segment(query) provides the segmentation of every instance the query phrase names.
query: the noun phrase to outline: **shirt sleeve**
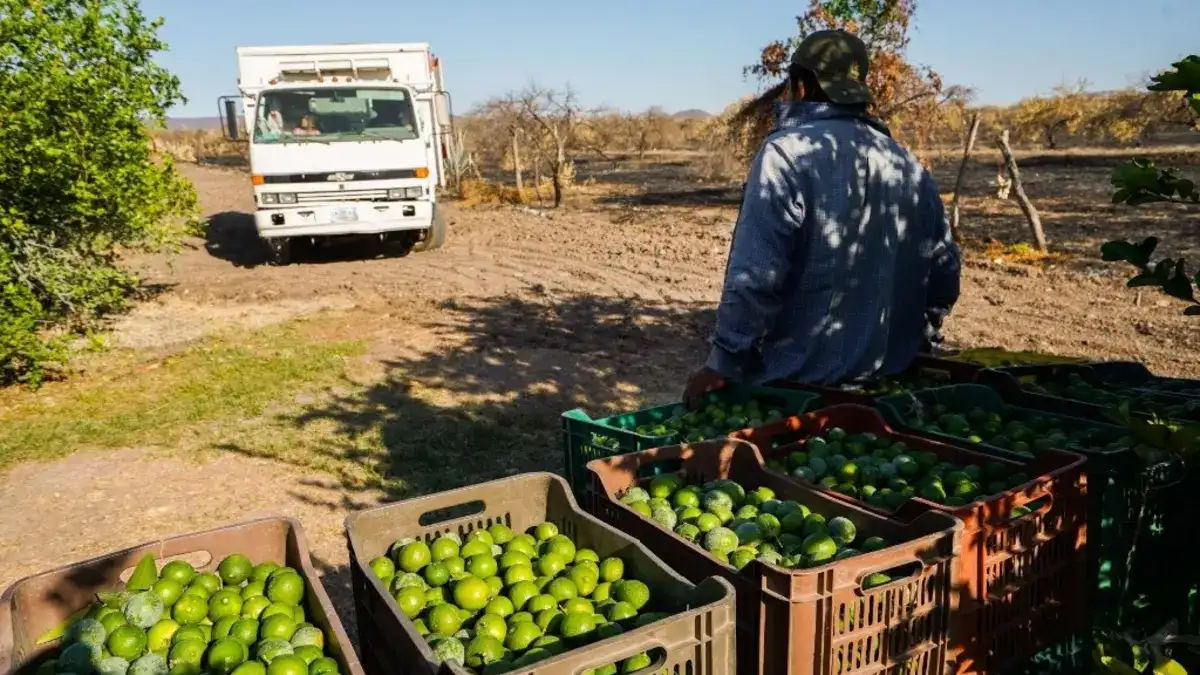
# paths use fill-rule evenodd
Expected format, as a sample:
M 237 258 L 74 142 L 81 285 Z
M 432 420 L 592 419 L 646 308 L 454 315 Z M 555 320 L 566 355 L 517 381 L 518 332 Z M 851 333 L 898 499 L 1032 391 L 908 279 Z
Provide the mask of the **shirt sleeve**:
M 961 262 L 959 249 L 953 238 L 936 182 L 927 174 L 923 182 L 921 199 L 925 205 L 922 211 L 930 233 L 930 270 L 927 289 L 926 312 L 931 322 L 936 326 L 947 316 L 959 297 L 960 291 Z
M 781 308 L 783 286 L 789 276 L 793 248 L 804 219 L 804 204 L 796 164 L 782 152 L 775 142 L 767 142 L 761 149 L 752 164 L 743 194 L 741 207 L 735 229 L 707 367 L 731 381 L 746 381 L 761 365 L 760 347 L 764 337 L 773 326 Z

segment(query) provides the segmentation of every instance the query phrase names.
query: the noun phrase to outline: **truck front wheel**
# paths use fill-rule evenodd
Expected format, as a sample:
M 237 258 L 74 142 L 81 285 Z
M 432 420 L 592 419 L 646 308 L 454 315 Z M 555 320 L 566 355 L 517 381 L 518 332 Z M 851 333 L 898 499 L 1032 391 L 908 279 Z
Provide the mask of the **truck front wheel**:
M 269 263 L 274 266 L 286 266 L 292 263 L 292 242 L 290 238 L 283 237 L 269 238 L 266 241 L 270 254 L 269 259 Z
M 435 205 L 431 226 L 426 232 L 424 238 L 414 246 L 412 250 L 416 252 L 428 251 L 440 248 L 444 245 L 447 233 L 447 225 L 440 210 Z

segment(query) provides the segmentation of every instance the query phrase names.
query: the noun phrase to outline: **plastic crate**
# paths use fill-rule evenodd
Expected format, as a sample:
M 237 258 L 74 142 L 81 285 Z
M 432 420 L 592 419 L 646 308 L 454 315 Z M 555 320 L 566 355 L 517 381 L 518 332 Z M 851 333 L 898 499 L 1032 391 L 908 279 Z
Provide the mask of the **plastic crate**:
M 918 355 L 911 366 L 902 373 L 886 378 L 894 380 L 902 380 L 921 377 L 940 383 L 936 386 L 948 384 L 973 382 L 977 373 L 983 368 L 978 365 L 929 356 Z M 852 404 L 869 405 L 882 395 L 876 395 L 864 393 L 861 385 L 825 386 L 789 381 L 772 382 L 773 387 L 811 392 L 819 395 L 823 405 Z
M 234 553 L 243 553 L 255 562 L 278 561 L 296 569 L 305 577 L 307 589 L 304 602 L 306 620 L 324 631 L 328 640 L 326 647 L 329 656 L 335 658 L 343 675 L 365 675 L 319 577 L 312 565 L 306 540 L 299 522 L 290 518 L 270 517 L 196 533 L 175 536 L 143 544 L 24 578 L 12 584 L 0 596 L 0 674 L 32 673 L 43 658 L 57 651 L 61 640 L 37 646 L 38 637 L 58 626 L 93 600 L 98 591 L 119 590 L 141 558 L 147 554 L 154 555 L 159 568 L 169 559 L 186 558 L 202 571 L 213 571 L 223 558 Z M 196 557 L 209 561 L 202 564 Z
M 1106 383 L 1153 393 L 1167 394 L 1195 398 L 1200 397 L 1200 380 L 1156 376 L 1142 364 L 1137 362 L 1090 362 L 1085 365 L 1093 372 L 1098 379 Z
M 1026 365 L 1073 363 L 1085 363 L 1085 359 L 1078 357 L 1063 356 L 1045 353 L 1029 351 L 1014 351 L 991 347 L 958 350 L 952 353 L 943 353 L 942 357 L 948 360 L 958 361 L 975 364 L 985 367 L 998 367 L 1014 365 Z
M 1190 589 L 1196 586 L 1200 573 L 1193 565 L 1157 565 L 1156 560 L 1181 558 L 1180 551 L 1194 551 L 1200 546 L 1189 541 L 1180 542 L 1197 524 L 1197 496 L 1200 492 L 1200 476 L 1178 464 L 1163 464 L 1147 467 L 1131 451 L 1110 451 L 1100 446 L 1071 448 L 1088 460 L 1084 467 L 1088 480 L 1088 578 L 1090 582 L 1090 616 L 1097 625 L 1111 624 L 1118 611 L 1122 588 L 1128 578 L 1131 588 L 1130 595 L 1141 607 L 1135 615 L 1125 617 L 1125 626 L 1160 625 L 1164 620 L 1180 615 Z M 965 444 L 965 439 L 927 431 L 907 424 L 902 413 L 916 404 L 926 410 L 938 403 L 959 407 L 978 407 L 1015 418 L 1055 414 L 1043 408 L 1033 409 L 1007 404 L 996 391 L 982 385 L 957 385 L 912 395 L 882 398 L 877 405 L 884 419 L 895 429 L 952 443 Z M 1089 431 L 1100 444 L 1107 443 L 1127 435 L 1123 427 L 1059 414 L 1057 425 L 1068 431 Z M 1136 565 L 1132 573 L 1126 569 L 1126 556 L 1134 541 L 1134 532 L 1140 532 Z M 981 442 L 968 447 L 997 456 L 1012 456 L 1009 452 Z M 1140 531 L 1137 523 L 1141 502 L 1148 490 L 1149 498 Z
M 946 658 L 952 589 L 963 524 L 944 514 L 925 512 L 909 523 L 899 523 L 803 486 L 767 470 L 754 446 L 743 440 L 729 439 L 657 449 L 589 462 L 592 484 L 590 508 L 601 518 L 644 543 L 676 569 L 695 580 L 717 574 L 731 581 L 738 592 L 737 617 L 740 635 L 755 638 L 739 641 L 739 675 L 833 675 L 907 672 L 916 675 L 942 675 Z M 879 536 L 898 543 L 880 551 L 863 554 L 810 569 L 790 570 L 754 560 L 739 572 L 697 546 L 647 520 L 618 500 L 628 488 L 656 474 L 680 472 L 692 484 L 728 477 L 747 486 L 768 486 L 780 499 L 793 499 L 829 517 L 844 516 L 854 521 L 861 536 Z M 861 582 L 871 573 L 892 571 L 895 581 L 866 591 Z
M 616 556 L 624 560 L 628 576 L 645 582 L 673 616 L 560 655 L 511 673 L 547 675 L 573 675 L 648 651 L 657 659 L 647 673 L 662 670 L 700 675 L 733 675 L 735 650 L 734 595 L 732 585 L 719 578 L 700 580 L 695 586 L 674 572 L 637 540 L 582 511 L 562 477 L 547 473 L 529 473 L 361 511 L 345 519 L 361 651 L 371 675 L 390 673 L 464 675 L 471 672 L 456 663 L 441 663 L 367 564 L 384 553 L 398 538 L 409 537 L 430 541 L 449 531 L 463 536 L 499 522 L 519 532 L 545 521 L 552 522 L 581 545 L 594 549 L 601 557 Z
M 1108 406 L 1096 404 L 1049 394 L 1038 393 L 1025 388 L 1024 384 L 1034 379 L 1045 380 L 1063 379 L 1071 375 L 1078 375 L 1090 384 L 1118 394 L 1127 394 L 1130 398 L 1135 397 L 1161 408 L 1177 406 L 1185 410 L 1173 417 L 1183 420 L 1200 421 L 1200 399 L 1115 385 L 1103 381 L 1092 367 L 1083 365 L 1061 365 L 1022 366 L 981 370 L 976 378 L 976 382 L 996 389 L 1009 402 L 1022 406 L 1054 413 L 1102 422 L 1113 422 Z M 1134 409 L 1133 413 L 1143 418 L 1150 416 L 1147 412 Z
M 673 403 L 592 420 L 582 409 L 571 410 L 562 415 L 564 436 L 564 451 L 566 474 L 572 488 L 581 496 L 588 484 L 586 464 L 594 459 L 670 445 L 682 441 L 670 436 L 647 436 L 636 433 L 636 427 L 670 420 L 683 403 Z M 752 398 L 760 400 L 787 415 L 795 415 L 806 411 L 817 402 L 818 395 L 812 393 L 785 389 L 731 385 L 717 393 L 724 399 L 741 402 Z
M 768 460 L 794 451 L 801 439 L 838 427 L 852 434 L 867 433 L 905 443 L 911 450 L 935 453 L 939 459 L 962 465 L 996 461 L 1031 476 L 1027 483 L 960 507 L 949 507 L 915 496 L 894 513 L 811 483 L 794 480 L 828 495 L 905 521 L 930 509 L 956 517 L 964 522 L 962 551 L 954 585 L 956 591 L 950 633 L 950 662 L 960 672 L 987 672 L 1006 663 L 1025 661 L 1044 647 L 1065 639 L 1088 625 L 1083 607 L 1088 595 L 1086 550 L 1080 545 L 1086 541 L 1086 487 L 1083 456 L 1053 449 L 1028 462 L 979 453 L 925 437 L 900 433 L 888 426 L 875 410 L 854 404 L 827 408 L 755 430 L 748 438 Z M 1022 628 L 1048 611 L 1063 617 L 1046 632 L 1031 634 Z M 1010 514 L 1018 507 L 1028 507 L 1034 512 L 1014 519 Z M 1055 607 L 1072 609 L 1064 617 Z

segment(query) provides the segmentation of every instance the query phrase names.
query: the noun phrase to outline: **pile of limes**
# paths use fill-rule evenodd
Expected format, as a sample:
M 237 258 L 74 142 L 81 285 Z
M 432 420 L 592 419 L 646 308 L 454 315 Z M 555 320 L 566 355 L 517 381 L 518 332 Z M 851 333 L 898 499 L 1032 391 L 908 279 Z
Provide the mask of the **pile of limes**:
M 913 373 L 881 378 L 853 385 L 842 385 L 842 389 L 859 393 L 869 396 L 882 396 L 898 394 L 932 388 L 943 384 L 919 373 Z
M 889 543 L 876 536 L 860 538 L 855 523 L 844 517 L 828 518 L 793 500 L 779 500 L 770 488 L 763 486 L 748 490 L 734 480 L 722 479 L 699 485 L 688 485 L 678 474 L 662 474 L 651 479 L 646 486 L 633 486 L 619 498 L 631 509 L 686 540 L 702 547 L 716 558 L 740 571 L 754 560 L 789 569 L 816 567 L 856 555 L 886 548 Z M 890 578 L 882 574 L 874 574 L 863 585 L 870 588 L 889 582 Z
M 326 637 L 322 630 L 305 621 L 303 603 L 306 587 L 303 576 L 295 569 L 272 562 L 254 563 L 243 554 L 232 554 L 221 561 L 215 572 L 199 572 L 185 560 L 168 561 L 158 572 L 152 556 L 145 556 L 140 562 L 123 591 L 104 594 L 64 630 L 63 648 L 56 658 L 40 664 L 39 675 L 338 675 L 338 663 L 325 655 Z
M 1167 403 L 1151 394 L 1125 388 L 1116 387 L 1112 390 L 1107 390 L 1091 384 L 1078 373 L 1068 373 L 1065 378 L 1041 377 L 1021 384 L 1027 391 L 1108 407 L 1128 403 L 1131 410 L 1171 419 L 1194 419 L 1200 408 L 1200 401 L 1186 401 L 1179 403 Z
M 554 524 L 546 521 L 519 535 L 501 523 L 469 533 L 465 540 L 450 532 L 429 542 L 404 538 L 394 543 L 388 554 L 371 560 L 369 565 L 395 598 L 401 612 L 408 617 L 441 660 L 458 662 L 489 675 L 524 668 L 567 651 L 661 619 L 665 614 L 645 611 L 651 604 L 650 588 L 641 581 L 627 578 L 625 562 L 619 557 L 600 558 L 594 550 L 579 547 Z M 650 665 L 648 654 L 642 653 L 594 672 L 598 673 L 632 672 Z
M 941 459 L 933 452 L 912 450 L 903 442 L 869 433 L 850 434 L 836 427 L 806 439 L 784 458 L 773 457 L 767 464 L 771 469 L 866 502 L 878 508 L 894 510 L 915 496 L 948 506 L 960 506 L 1023 484 L 1030 479 L 1025 474 L 1011 471 L 1008 465 L 997 461 L 958 465 Z
M 650 423 L 638 422 L 632 417 L 617 417 L 608 420 L 621 428 L 645 436 L 663 438 L 665 443 L 693 443 L 722 437 L 734 432 L 763 425 L 783 418 L 784 412 L 759 399 L 751 398 L 743 402 L 732 402 L 718 391 L 707 395 L 703 405 L 698 410 L 688 411 L 682 404 L 672 409 L 669 416 L 664 419 Z M 593 433 L 592 441 L 594 445 L 617 449 L 620 445 L 618 439 Z
M 905 423 L 928 432 L 948 435 L 964 439 L 974 443 L 984 443 L 1030 458 L 1051 448 L 1072 451 L 1086 450 L 1114 452 L 1131 449 L 1136 444 L 1131 437 L 1115 439 L 1105 438 L 1102 429 L 1095 426 L 1065 421 L 1055 416 L 1007 407 L 999 411 L 988 411 L 981 407 L 954 406 L 938 403 L 922 410 L 912 410 Z

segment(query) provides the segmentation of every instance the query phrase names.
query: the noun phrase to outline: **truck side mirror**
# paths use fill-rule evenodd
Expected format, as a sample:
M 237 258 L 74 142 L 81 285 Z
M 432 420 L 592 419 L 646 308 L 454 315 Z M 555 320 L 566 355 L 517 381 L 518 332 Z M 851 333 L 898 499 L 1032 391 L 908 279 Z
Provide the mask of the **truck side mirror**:
M 238 101 L 237 97 L 231 96 L 224 96 L 219 99 L 219 113 L 225 138 L 232 141 L 237 141 L 240 137 L 239 119 L 238 110 Z

